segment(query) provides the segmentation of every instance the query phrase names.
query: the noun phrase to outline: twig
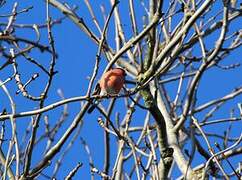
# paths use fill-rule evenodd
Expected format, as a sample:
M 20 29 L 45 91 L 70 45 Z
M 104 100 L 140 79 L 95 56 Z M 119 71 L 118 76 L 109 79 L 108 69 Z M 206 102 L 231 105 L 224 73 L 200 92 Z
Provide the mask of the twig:
M 211 152 L 212 157 L 216 158 L 215 159 L 215 161 L 218 166 L 226 179 L 229 180 L 229 178 L 220 164 L 216 156 L 215 155 L 214 151 L 211 145 L 210 144 L 208 139 L 200 126 L 199 126 L 198 122 L 196 118 L 192 116 L 193 124 L 198 128 L 202 135 L 204 139 L 205 140 L 208 147 L 210 154 Z M 208 160 L 207 162 L 209 162 Z M 206 173 L 206 170 L 205 171 Z
M 79 168 L 82 167 L 83 164 L 79 162 L 78 163 L 74 169 L 65 177 L 65 180 L 72 180 L 72 179 L 75 175 Z

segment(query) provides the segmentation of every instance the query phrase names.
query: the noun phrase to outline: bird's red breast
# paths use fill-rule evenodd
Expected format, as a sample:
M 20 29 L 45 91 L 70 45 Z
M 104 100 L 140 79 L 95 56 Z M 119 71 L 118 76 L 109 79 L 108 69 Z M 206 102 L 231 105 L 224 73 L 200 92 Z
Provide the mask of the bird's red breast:
M 124 85 L 125 77 L 126 74 L 124 70 L 120 68 L 114 68 L 116 69 L 112 69 L 103 74 L 103 75 L 99 83 L 100 83 L 101 90 L 101 94 L 104 94 L 115 95 L 119 93 L 123 86 Z

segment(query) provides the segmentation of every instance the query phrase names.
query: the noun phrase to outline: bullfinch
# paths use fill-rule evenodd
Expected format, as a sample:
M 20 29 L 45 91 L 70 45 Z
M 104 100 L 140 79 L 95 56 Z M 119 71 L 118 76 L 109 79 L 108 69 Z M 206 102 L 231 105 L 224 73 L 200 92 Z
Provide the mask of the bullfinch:
M 106 95 L 118 95 L 124 84 L 126 74 L 124 69 L 120 68 L 114 68 L 104 73 L 99 82 L 97 86 L 97 88 L 95 94 Z M 90 114 L 94 109 L 98 103 L 98 101 L 96 101 L 88 110 L 87 112 Z

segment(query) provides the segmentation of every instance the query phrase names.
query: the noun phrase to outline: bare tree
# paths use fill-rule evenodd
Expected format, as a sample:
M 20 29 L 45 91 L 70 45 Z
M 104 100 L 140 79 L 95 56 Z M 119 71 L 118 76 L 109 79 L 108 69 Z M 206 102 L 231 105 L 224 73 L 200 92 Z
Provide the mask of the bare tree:
M 223 84 L 232 90 L 214 99 L 204 97 L 204 93 L 209 94 L 211 89 L 199 94 L 203 90 L 200 84 L 213 84 L 208 76 L 210 69 L 215 74 L 223 72 L 221 78 L 240 68 L 241 54 L 241 41 L 242 33 L 238 20 L 242 13 L 241 4 L 233 0 L 216 1 L 212 0 L 197 1 L 191 0 L 177 0 L 163 1 L 159 0 L 121 1 L 112 0 L 103 2 L 86 0 L 79 2 L 90 13 L 83 15 L 78 10 L 78 5 L 74 6 L 73 2 L 63 3 L 58 0 L 47 0 L 37 2 L 45 4 L 45 13 L 46 21 L 41 24 L 18 23 L 18 19 L 24 16 L 27 20 L 32 13 L 38 13 L 38 9 L 33 1 L 33 6 L 28 7 L 24 1 L 15 2 L 7 14 L 0 13 L 0 61 L 1 113 L 0 117 L 1 125 L 0 174 L 3 179 L 24 179 L 45 178 L 49 179 L 58 178 L 59 168 L 64 166 L 69 172 L 64 179 L 80 178 L 77 173 L 84 170 L 81 165 L 89 165 L 91 178 L 100 177 L 104 179 L 162 179 L 176 178 L 185 179 L 207 179 L 211 177 L 226 179 L 234 178 L 241 179 L 241 143 L 242 137 L 241 130 L 242 104 L 238 99 L 241 98 L 242 88 L 239 84 L 241 77 L 233 77 L 238 83 L 236 88 L 233 83 Z M 64 25 L 67 21 L 75 24 L 92 42 L 97 48 L 97 52 L 93 50 L 96 57 L 93 68 L 88 87 L 83 95 L 65 98 L 61 89 L 57 90 L 60 100 L 51 103 L 49 96 L 53 87 L 56 72 L 56 64 L 64 62 L 57 61 L 59 52 L 55 45 L 56 40 L 52 28 L 60 28 L 59 24 Z M 96 166 L 96 159 L 91 155 L 96 149 L 90 149 L 87 141 L 79 136 L 89 108 L 96 100 L 110 99 L 107 109 L 101 102 L 96 107 L 99 117 L 94 113 L 91 118 L 96 120 L 104 134 L 104 153 L 98 161 L 103 160 L 103 167 Z M 119 95 L 99 95 L 94 93 L 100 73 L 104 73 L 114 67 L 119 67 L 124 69 L 128 75 L 122 91 Z M 76 142 L 82 145 L 89 162 L 84 162 L 76 158 L 76 167 L 71 167 L 63 162 L 66 156 Z M 79 101 L 81 107 L 78 113 L 69 117 L 68 105 Z M 62 113 L 54 123 L 50 123 L 49 114 L 58 115 L 57 107 L 62 108 Z M 23 133 L 19 128 L 19 121 L 25 121 L 26 127 Z M 0 0 L 0 9 L 4 9 L 10 3 Z M 61 17 L 52 16 L 52 10 L 62 13 Z M 44 152 L 39 152 L 37 148 L 40 144 L 45 145 Z M 237 60 L 232 62 L 228 58 L 237 54 Z M 115 159 L 111 158 L 110 151 L 115 152 Z M 63 129 L 64 124 L 67 120 L 71 122 Z M 99 9 L 94 8 L 94 3 L 98 4 Z M 117 104 L 122 104 L 123 108 L 117 108 Z M 87 22 L 86 18 L 91 18 L 92 22 Z M 51 174 L 48 168 L 54 169 Z M 37 163 L 33 163 L 33 159 L 37 159 Z M 38 90 L 31 91 L 37 86 Z M 31 105 L 35 110 L 30 110 Z M 112 138 L 116 143 L 111 142 Z

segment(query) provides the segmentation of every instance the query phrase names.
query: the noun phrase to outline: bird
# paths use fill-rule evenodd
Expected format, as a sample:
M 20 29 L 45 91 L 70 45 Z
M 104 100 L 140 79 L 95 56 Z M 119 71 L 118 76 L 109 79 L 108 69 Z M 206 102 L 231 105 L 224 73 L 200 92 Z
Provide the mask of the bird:
M 96 87 L 96 89 L 94 93 L 94 95 L 96 95 L 98 94 L 102 96 L 105 95 L 118 95 L 121 90 L 122 89 L 125 82 L 125 78 L 126 74 L 125 70 L 121 68 L 114 68 L 110 70 L 109 70 L 103 74 L 99 82 Z M 90 114 L 95 108 L 99 101 L 95 101 L 93 105 L 87 110 L 88 114 Z

